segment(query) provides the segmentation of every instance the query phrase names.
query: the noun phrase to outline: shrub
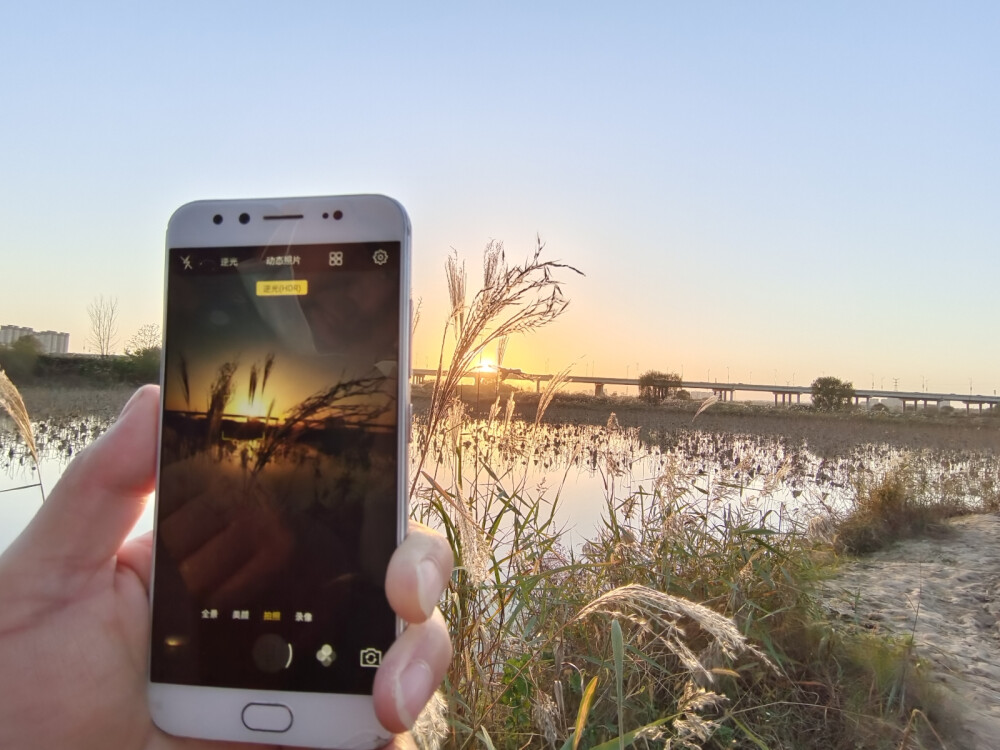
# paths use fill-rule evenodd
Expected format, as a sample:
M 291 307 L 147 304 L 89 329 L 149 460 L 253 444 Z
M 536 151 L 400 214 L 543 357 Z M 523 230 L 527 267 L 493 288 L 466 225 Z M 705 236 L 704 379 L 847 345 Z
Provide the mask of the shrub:
M 41 346 L 37 339 L 32 336 L 24 336 L 9 346 L 0 347 L 0 369 L 6 372 L 11 380 L 18 383 L 28 382 L 34 378 L 41 350 Z
M 132 351 L 120 360 L 116 368 L 120 380 L 137 385 L 149 383 L 155 383 L 159 381 L 160 371 L 161 350 L 160 346 L 154 346 Z

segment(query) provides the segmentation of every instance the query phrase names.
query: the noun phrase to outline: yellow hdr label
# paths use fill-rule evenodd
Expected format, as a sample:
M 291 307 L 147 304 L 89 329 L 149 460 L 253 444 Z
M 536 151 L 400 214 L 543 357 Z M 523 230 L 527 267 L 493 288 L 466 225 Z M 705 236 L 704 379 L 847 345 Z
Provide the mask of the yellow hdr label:
M 256 292 L 257 296 L 302 296 L 308 294 L 308 280 L 301 280 L 273 281 L 256 281 Z

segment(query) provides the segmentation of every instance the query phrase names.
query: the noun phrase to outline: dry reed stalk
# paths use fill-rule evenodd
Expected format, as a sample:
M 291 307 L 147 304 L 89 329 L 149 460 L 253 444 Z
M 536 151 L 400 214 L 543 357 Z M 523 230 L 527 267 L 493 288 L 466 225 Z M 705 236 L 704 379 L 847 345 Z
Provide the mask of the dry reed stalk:
M 422 304 L 422 298 L 418 298 L 415 304 L 411 309 L 411 317 L 410 326 L 411 342 L 413 339 L 418 326 L 421 314 Z
M 536 428 L 540 424 L 545 412 L 556 394 L 566 383 L 572 366 L 568 366 L 554 376 L 549 382 L 540 397 L 535 418 L 535 424 Z
M 426 471 L 422 472 L 425 479 L 431 486 L 450 506 L 456 513 L 455 525 L 458 530 L 462 546 L 462 563 L 472 585 L 478 586 L 487 582 L 489 578 L 490 544 L 475 518 L 470 512 L 457 484 L 454 493 L 448 492 L 432 477 Z
M 692 419 L 693 423 L 700 414 L 719 401 L 719 397 L 713 394 L 711 397 L 704 399 L 701 405 L 700 405 Z
M 504 419 L 504 435 L 506 435 L 510 427 L 515 408 L 515 403 L 514 392 L 512 391 L 508 397 Z
M 500 408 L 500 396 L 498 394 L 491 406 L 487 418 L 487 431 L 491 430 L 494 423 L 499 414 Z
M 34 461 L 39 478 L 39 487 L 41 491 L 43 502 L 45 498 L 44 488 L 42 484 L 40 462 L 28 412 L 18 389 L 1 368 L 0 370 L 0 406 L 4 409 L 14 422 L 16 430 L 26 445 Z
M 451 313 L 444 330 L 435 383 L 428 412 L 427 429 L 419 446 L 411 493 L 415 491 L 417 479 L 424 465 L 431 441 L 447 412 L 448 406 L 457 399 L 461 382 L 482 352 L 495 342 L 516 333 L 526 333 L 548 324 L 564 312 L 569 303 L 553 273 L 561 268 L 582 275 L 580 271 L 566 264 L 540 259 L 544 246 L 539 237 L 533 256 L 521 264 L 508 264 L 501 242 L 491 241 L 484 250 L 483 269 L 483 284 L 470 303 L 466 304 L 466 276 L 464 263 L 460 263 L 455 253 L 446 261 L 446 275 Z M 444 366 L 448 329 L 454 330 L 455 342 L 447 371 Z

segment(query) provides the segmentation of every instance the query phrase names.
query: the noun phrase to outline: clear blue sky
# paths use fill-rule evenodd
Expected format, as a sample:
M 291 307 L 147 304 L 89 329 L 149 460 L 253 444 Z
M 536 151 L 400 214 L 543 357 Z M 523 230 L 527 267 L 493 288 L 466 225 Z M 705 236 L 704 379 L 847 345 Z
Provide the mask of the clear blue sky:
M 86 348 L 88 303 L 99 294 L 118 297 L 122 339 L 161 316 L 163 231 L 172 210 L 199 198 L 383 192 L 403 201 L 414 223 L 415 295 L 424 299 L 414 364 L 432 363 L 443 320 L 443 261 L 452 246 L 467 258 L 473 287 L 481 249 L 490 238 L 501 239 L 514 257 L 528 254 L 539 232 L 553 257 L 574 264 L 588 275 L 565 285 L 573 304 L 550 331 L 510 344 L 509 365 L 624 375 L 651 368 L 683 370 L 686 378 L 808 382 L 822 374 L 906 389 L 990 393 L 1000 386 L 996 336 L 1000 243 L 1000 5 L 993 3 L 608 3 L 511 4 L 174 2 L 157 4 L 36 2 L 0 11 L 0 254 L 0 322 L 70 332 L 73 351 Z

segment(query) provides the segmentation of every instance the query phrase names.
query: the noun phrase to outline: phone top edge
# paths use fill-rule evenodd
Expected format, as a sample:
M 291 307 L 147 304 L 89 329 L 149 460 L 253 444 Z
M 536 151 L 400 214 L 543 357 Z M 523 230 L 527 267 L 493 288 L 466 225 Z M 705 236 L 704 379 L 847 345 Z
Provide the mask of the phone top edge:
M 305 244 L 333 242 L 353 242 L 369 240 L 409 240 L 411 233 L 409 217 L 401 204 L 392 198 L 379 194 L 360 195 L 234 200 L 201 200 L 184 204 L 173 213 L 167 225 L 166 242 L 168 248 L 218 247 L 292 243 Z

